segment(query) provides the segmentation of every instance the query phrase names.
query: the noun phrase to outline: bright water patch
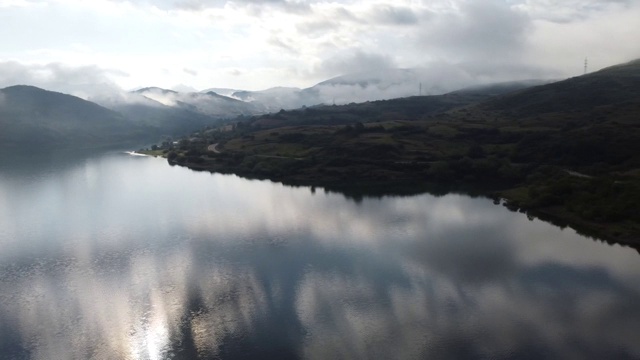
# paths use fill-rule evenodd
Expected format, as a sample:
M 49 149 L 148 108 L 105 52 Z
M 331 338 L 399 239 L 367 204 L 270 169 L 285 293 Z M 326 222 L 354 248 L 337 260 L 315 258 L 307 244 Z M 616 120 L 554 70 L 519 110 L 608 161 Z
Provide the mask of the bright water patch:
M 490 200 L 459 195 L 368 198 L 356 202 L 339 194 L 193 171 L 168 165 L 165 160 L 114 153 L 70 159 L 66 156 L 0 165 L 0 354 L 7 358 L 55 359 L 269 358 L 353 359 L 380 358 L 532 358 L 631 359 L 640 357 L 640 263 L 636 250 L 603 244 L 492 204 Z

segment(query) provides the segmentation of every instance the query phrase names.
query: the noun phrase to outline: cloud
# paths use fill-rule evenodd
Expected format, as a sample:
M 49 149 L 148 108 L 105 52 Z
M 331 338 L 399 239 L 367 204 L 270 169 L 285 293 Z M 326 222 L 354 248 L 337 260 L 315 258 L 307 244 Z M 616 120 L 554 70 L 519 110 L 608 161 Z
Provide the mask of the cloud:
M 467 74 L 481 84 L 509 81 L 515 81 L 533 79 L 559 79 L 563 77 L 563 73 L 557 69 L 536 65 L 530 65 L 521 63 L 502 61 L 470 61 L 457 64 L 455 67 Z
M 179 84 L 172 87 L 171 86 L 171 90 L 184 93 L 196 93 L 198 90 L 192 87 L 183 84 Z
M 311 195 L 309 188 L 292 188 L 266 181 L 245 181 L 232 176 L 191 173 L 186 176 L 163 176 L 162 182 L 148 180 L 140 187 L 141 179 L 157 179 L 157 162 L 123 161 L 128 168 L 107 184 L 98 180 L 113 178 L 112 156 L 102 162 L 82 161 L 70 167 L 55 185 L 63 192 L 74 188 L 74 196 L 52 196 L 50 206 L 37 206 L 51 189 L 49 182 L 28 183 L 15 188 L 22 191 L 0 202 L 0 214 L 12 214 L 26 225 L 40 219 L 62 222 L 86 218 L 83 194 L 94 194 L 96 186 L 116 187 L 112 196 L 91 209 L 96 221 L 88 222 L 79 236 L 76 228 L 61 226 L 53 236 L 84 245 L 60 247 L 59 253 L 37 243 L 51 244 L 52 235 L 43 228 L 4 226 L 3 231 L 9 245 L 2 256 L 23 267 L 6 267 L 2 292 L 11 295 L 0 301 L 0 332 L 16 339 L 56 339 L 34 343 L 32 352 L 45 358 L 102 357 L 140 349 L 171 349 L 170 339 L 192 340 L 201 355 L 232 339 L 259 336 L 264 324 L 283 323 L 286 334 L 299 334 L 300 357 L 341 358 L 417 358 L 506 357 L 597 358 L 612 351 L 631 357 L 640 353 L 637 338 L 640 315 L 637 287 L 638 271 L 637 254 L 621 247 L 610 247 L 510 212 L 485 200 L 458 195 L 368 198 L 357 204 L 336 193 Z M 139 212 L 153 208 L 155 221 L 146 238 L 121 238 L 119 229 L 140 229 Z M 178 193 L 158 199 L 165 189 L 197 188 L 206 198 L 194 198 Z M 164 240 L 159 251 L 148 251 L 148 238 Z M 21 248 L 16 239 L 28 239 Z M 51 171 L 46 167 L 35 174 Z
M 0 62 L 0 87 L 5 87 L 15 85 L 30 85 L 39 87 L 48 90 L 56 91 L 71 94 L 85 98 L 101 94 L 117 92 L 121 90 L 112 79 L 119 77 L 125 77 L 129 75 L 121 71 L 103 69 L 97 66 L 82 66 L 74 67 L 58 63 L 40 64 L 24 64 L 13 61 Z
M 53 63 L 75 66 L 93 64 L 96 70 L 120 68 L 128 77 L 108 72 L 100 82 L 116 82 L 123 88 L 151 86 L 169 87 L 181 83 L 198 88 L 222 87 L 252 89 L 279 86 L 308 87 L 335 75 L 393 67 L 421 68 L 437 62 L 485 73 L 487 78 L 504 78 L 524 68 L 532 77 L 538 71 L 550 75 L 545 69 L 555 68 L 563 76 L 577 75 L 585 56 L 589 56 L 590 68 L 596 69 L 640 56 L 637 47 L 632 46 L 640 29 L 638 1 L 628 0 L 569 0 L 560 2 L 548 0 L 436 0 L 427 2 L 378 0 L 374 4 L 361 0 L 320 1 L 276 0 L 116 0 L 79 3 L 75 0 L 37 1 L 33 0 L 13 0 L 2 2 L 6 25 L 13 32 L 0 35 L 3 48 L 1 60 L 14 60 L 22 64 Z M 247 76 L 230 76 L 227 70 L 232 68 Z M 68 85 L 57 83 L 57 87 L 67 89 Z
M 604 12 L 609 12 L 621 8 L 627 8 L 631 6 L 634 0 L 570 0 L 560 1 L 538 0 L 528 0 L 514 7 L 526 12 L 534 19 L 540 19 L 560 23 L 567 23 L 584 20 L 598 15 Z
M 383 5 L 381 6 L 375 6 L 373 12 L 373 20 L 380 23 L 384 24 L 397 25 L 412 25 L 418 23 L 419 20 L 418 17 L 411 8 L 407 7 L 400 7 L 388 5 Z
M 535 21 L 535 27 L 531 32 L 525 55 L 533 62 L 554 68 L 569 76 L 574 76 L 582 73 L 584 58 L 589 57 L 589 69 L 594 70 L 635 59 L 640 57 L 640 48 L 628 45 L 636 43 L 640 32 L 640 2 L 635 1 L 626 3 L 614 2 L 603 2 L 603 6 L 577 16 L 566 17 L 571 21 L 558 21 L 544 17 L 543 14 L 539 14 L 542 18 Z
M 562 73 L 544 67 L 521 64 L 482 62 L 480 61 L 454 64 L 446 62 L 430 62 L 419 68 L 399 69 L 391 66 L 387 67 L 382 66 L 368 71 L 353 72 L 324 81 L 303 92 L 304 96 L 296 106 L 309 105 L 321 103 L 329 104 L 334 103 L 339 105 L 354 102 L 362 102 L 397 98 L 419 95 L 438 95 L 465 88 L 503 82 L 539 79 L 557 79 L 562 78 Z
M 355 73 L 377 71 L 382 71 L 394 68 L 396 65 L 390 56 L 374 53 L 370 53 L 360 50 L 345 53 L 334 57 L 328 58 L 321 62 L 315 69 L 316 74 L 327 77 Z
M 283 50 L 293 54 L 297 53 L 296 49 L 291 45 L 288 44 L 284 41 L 289 41 L 284 39 L 276 37 L 277 36 L 272 36 L 267 42 L 268 44 L 277 48 L 280 50 Z
M 527 14 L 510 6 L 505 2 L 492 0 L 480 3 L 475 1 L 461 1 L 459 11 L 446 14 L 440 14 L 436 20 L 427 24 L 422 30 L 419 40 L 427 50 L 446 58 L 462 60 L 515 59 L 520 55 L 527 42 L 527 31 L 531 26 L 531 21 Z
M 484 283 L 502 279 L 505 275 L 513 273 L 517 268 L 515 261 L 514 246 L 509 240 L 509 235 L 504 228 L 484 225 L 474 227 L 474 231 L 452 229 L 435 240 L 431 239 L 421 242 L 417 242 L 408 248 L 408 257 L 413 259 L 423 266 L 432 270 L 448 278 L 457 283 Z M 484 269 L 480 273 L 478 269 Z
M 280 0 L 236 0 L 234 1 L 228 1 L 227 4 L 228 5 L 245 9 L 250 15 L 257 17 L 262 17 L 266 12 L 273 11 L 283 11 L 284 13 L 300 15 L 307 15 L 312 13 L 312 9 L 309 3 L 302 1 Z
M 339 28 L 340 24 L 339 22 L 322 19 L 323 20 L 314 20 L 300 23 L 296 24 L 296 30 L 300 33 L 305 34 L 306 37 L 315 37 L 315 35 L 323 35 L 327 33 L 327 32 L 331 32 Z
M 193 76 L 197 76 L 198 74 L 199 73 L 195 70 L 188 68 L 183 68 L 183 72 L 189 75 Z

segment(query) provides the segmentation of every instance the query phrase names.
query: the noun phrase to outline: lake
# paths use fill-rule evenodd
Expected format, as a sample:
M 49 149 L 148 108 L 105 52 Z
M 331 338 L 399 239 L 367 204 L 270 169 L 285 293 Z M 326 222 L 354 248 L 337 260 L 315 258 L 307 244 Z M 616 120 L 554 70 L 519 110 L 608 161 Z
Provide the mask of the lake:
M 5 359 L 255 359 L 640 359 L 640 256 L 635 249 L 599 242 L 494 204 L 491 200 L 456 194 L 351 198 L 339 193 L 195 171 L 167 164 L 166 160 L 114 152 L 82 155 L 50 155 L 45 158 L 3 159 L 0 168 L 0 358 Z

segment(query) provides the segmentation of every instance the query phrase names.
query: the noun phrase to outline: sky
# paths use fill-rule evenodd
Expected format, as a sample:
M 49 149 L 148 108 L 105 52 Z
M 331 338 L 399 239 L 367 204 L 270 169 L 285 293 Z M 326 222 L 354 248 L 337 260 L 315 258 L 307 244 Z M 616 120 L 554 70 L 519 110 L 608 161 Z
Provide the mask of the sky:
M 185 91 L 212 88 L 259 90 L 277 86 L 307 87 L 336 76 L 357 72 L 381 73 L 392 68 L 458 69 L 483 80 L 517 78 L 564 78 L 582 74 L 586 56 L 591 71 L 640 57 L 640 0 L 366 0 L 305 1 L 291 0 L 0 0 L 0 87 L 24 84 L 80 95 L 96 92 L 155 86 Z

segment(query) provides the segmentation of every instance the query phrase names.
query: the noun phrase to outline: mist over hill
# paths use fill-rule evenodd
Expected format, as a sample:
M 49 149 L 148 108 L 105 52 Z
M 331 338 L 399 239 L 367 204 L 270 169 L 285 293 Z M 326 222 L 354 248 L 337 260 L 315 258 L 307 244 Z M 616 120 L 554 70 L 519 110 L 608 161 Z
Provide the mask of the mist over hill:
M 224 88 L 214 88 L 201 92 L 182 92 L 154 87 L 146 87 L 131 92 L 119 91 L 103 92 L 86 100 L 29 86 L 14 86 L 3 89 L 0 98 L 0 123 L 4 127 L 0 137 L 0 146 L 6 148 L 28 148 L 37 144 L 41 147 L 99 146 L 116 143 L 155 140 L 161 137 L 179 136 L 207 126 L 214 126 L 221 121 L 311 106 L 326 104 L 358 103 L 423 94 L 439 94 L 460 88 L 462 84 L 475 83 L 464 76 L 439 76 L 435 82 L 432 72 L 414 69 L 394 69 L 382 73 L 366 72 L 344 75 L 327 80 L 305 89 L 286 87 L 278 87 L 260 91 L 247 91 Z M 531 81 L 475 87 L 464 91 L 494 95 L 508 91 L 535 85 L 542 82 Z M 227 94 L 223 95 L 214 90 Z
M 146 127 L 132 123 L 121 114 L 85 100 L 73 96 L 41 89 L 36 87 L 19 85 L 5 88 L 0 90 L 0 145 L 4 149 L 15 148 L 81 147 L 90 147 L 137 140 L 142 138 L 150 131 Z
M 191 105 L 179 106 L 167 106 L 139 93 L 115 93 L 95 99 L 99 104 L 70 95 L 44 90 L 35 86 L 11 86 L 0 91 L 0 147 L 6 149 L 29 149 L 33 150 L 53 148 L 82 148 L 110 146 L 120 144 L 138 144 L 157 140 L 162 137 L 182 135 L 208 125 L 214 125 L 221 118 L 203 114 Z M 242 103 L 237 100 L 232 100 L 236 103 Z M 213 95 L 203 95 L 209 98 Z
M 501 82 L 531 86 L 550 81 L 549 79 L 534 80 L 539 74 L 530 71 L 519 74 L 512 69 L 502 76 L 491 75 L 487 77 L 481 70 L 461 67 L 437 66 L 430 68 L 388 69 L 381 71 L 367 71 L 346 74 L 329 79 L 307 88 L 302 89 L 291 87 L 277 87 L 259 91 L 235 91 L 229 96 L 248 102 L 261 105 L 269 112 L 299 108 L 303 106 L 311 106 L 323 104 L 335 104 L 339 105 L 422 95 L 439 95 L 469 87 L 482 87 Z
M 640 59 L 626 63 L 608 67 L 596 72 L 556 82 L 540 87 L 534 87 L 490 101 L 484 107 L 485 109 L 498 110 L 506 110 L 521 116 L 530 116 L 546 114 L 556 112 L 572 112 L 576 111 L 586 113 L 591 112 L 602 106 L 609 106 L 624 107 L 638 101 L 640 94 Z
M 89 99 L 106 107 L 124 113 L 127 117 L 154 120 L 160 123 L 171 122 L 173 118 L 178 123 L 189 124 L 188 118 L 192 118 L 194 123 L 202 123 L 208 121 L 202 116 L 216 119 L 226 119 L 238 116 L 248 116 L 325 104 L 336 105 L 391 99 L 419 95 L 438 95 L 469 87 L 483 88 L 487 86 L 496 86 L 493 79 L 516 80 L 504 83 L 507 88 L 498 91 L 508 90 L 508 86 L 521 87 L 537 85 L 550 80 L 529 80 L 534 73 L 526 72 L 517 75 L 513 68 L 500 77 L 494 74 L 486 78 L 482 70 L 462 67 L 436 66 L 430 68 L 398 69 L 386 69 L 382 71 L 365 71 L 338 76 L 304 89 L 293 87 L 275 87 L 258 91 L 253 91 L 225 88 L 211 88 L 198 92 L 183 92 L 155 87 L 146 87 L 130 92 L 98 96 Z M 143 97 L 154 102 L 144 101 Z
M 261 106 L 251 103 L 246 102 L 230 97 L 220 95 L 213 91 L 209 91 L 205 93 L 199 92 L 193 92 L 183 93 L 175 91 L 151 87 L 153 88 L 146 88 L 135 91 L 136 94 L 139 94 L 163 104 L 163 105 L 180 108 L 213 117 L 233 117 L 243 115 L 252 115 L 264 111 Z
M 201 127 L 215 123 L 216 119 L 210 116 L 178 106 L 169 106 L 136 92 L 129 93 L 121 92 L 108 97 L 104 96 L 99 98 L 91 98 L 91 100 L 105 107 L 115 111 L 121 114 L 133 124 L 147 127 L 152 133 L 172 136 L 187 133 Z

